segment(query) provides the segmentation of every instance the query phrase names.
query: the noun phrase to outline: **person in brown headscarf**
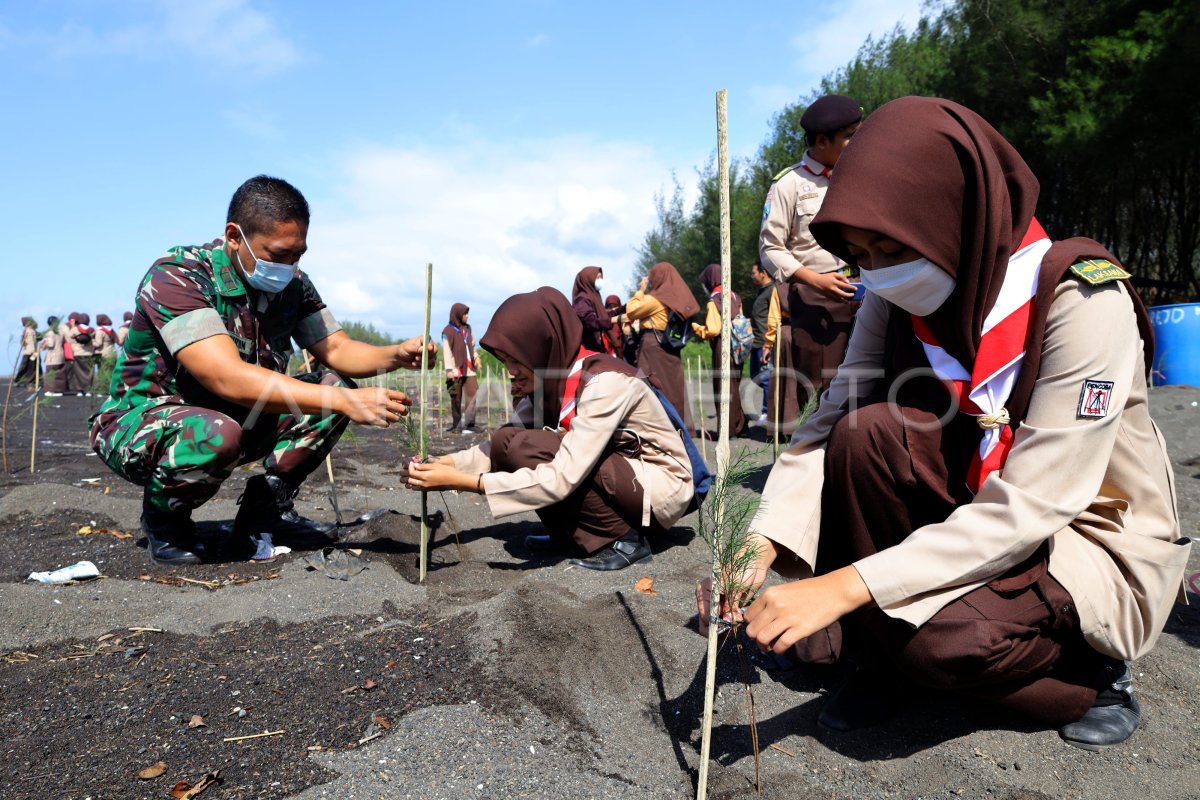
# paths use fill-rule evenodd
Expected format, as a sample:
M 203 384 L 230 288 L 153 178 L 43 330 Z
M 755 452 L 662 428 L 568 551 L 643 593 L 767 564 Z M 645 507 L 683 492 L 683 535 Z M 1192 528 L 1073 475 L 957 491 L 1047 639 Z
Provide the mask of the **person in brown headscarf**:
M 692 327 L 698 337 L 710 342 L 712 357 L 711 368 L 714 404 L 718 409 L 721 390 L 721 360 L 720 349 L 722 320 L 721 316 L 722 298 L 722 268 L 720 264 L 710 264 L 702 272 L 700 278 L 702 285 L 709 297 L 706 309 L 706 320 L 704 324 L 693 323 Z M 740 436 L 746 429 L 746 420 L 741 401 L 740 390 L 742 363 L 731 361 L 730 392 L 727 407 L 728 428 L 730 436 Z M 742 302 L 740 296 L 731 290 L 731 313 L 734 317 L 742 312 Z
M 1040 187 L 1018 152 L 978 115 L 956 103 L 931 98 L 901 98 L 882 107 L 866 121 L 845 153 L 813 229 L 820 245 L 860 267 L 867 292 L 844 362 L 813 418 L 799 429 L 770 475 L 754 522 L 757 562 L 750 583 L 758 583 L 769 567 L 799 580 L 765 590 L 745 613 L 749 637 L 780 654 L 799 642 L 803 655 L 856 653 L 861 665 L 828 700 L 819 722 L 840 730 L 866 726 L 898 710 L 913 684 L 985 698 L 1055 726 L 1069 744 L 1095 750 L 1125 741 L 1141 722 L 1128 662 L 1149 652 L 1163 629 L 1182 581 L 1191 543 L 1180 535 L 1171 463 L 1147 407 L 1147 378 L 1153 347 L 1148 315 L 1115 257 L 1094 240 L 1078 238 L 1052 243 L 1033 215 Z
M 414 489 L 474 491 L 485 495 L 492 514 L 497 518 L 528 511 L 537 512 L 548 534 L 527 537 L 526 545 L 535 552 L 566 549 L 583 552 L 570 563 L 588 569 L 617 570 L 651 557 L 647 536 L 667 530 L 683 515 L 693 497 L 692 472 L 683 441 L 649 382 L 621 360 L 582 348 L 582 327 L 569 302 L 559 291 L 545 286 L 532 293 L 514 295 L 499 306 L 480 344 L 504 363 L 510 374 L 513 394 L 520 399 L 513 418 L 486 443 L 424 464 L 413 462 L 406 469 L 405 482 Z
M 603 271 L 600 267 L 590 266 L 582 269 L 575 278 L 572 290 L 572 306 L 582 325 L 583 331 L 583 346 L 594 352 L 604 352 L 616 354 L 608 337 L 613 323 L 599 292 L 603 285 Z
M 117 330 L 115 336 L 116 342 L 119 347 L 123 348 L 130 328 L 133 316 L 131 311 L 124 312 L 122 325 Z
M 13 381 L 14 385 L 28 384 L 32 387 L 35 382 L 36 375 L 40 368 L 40 360 L 38 356 L 38 342 L 36 326 L 36 322 L 33 317 L 27 316 L 21 318 L 22 326 L 22 333 L 20 345 L 20 355 L 17 367 L 14 373 Z
M 654 265 L 641 281 L 639 289 L 626 304 L 627 319 L 640 322 L 641 332 L 636 366 L 646 374 L 655 377 L 663 387 L 663 392 L 691 429 L 695 429 L 687 398 L 684 374 L 679 350 L 671 347 L 665 335 L 673 312 L 684 324 L 683 328 L 699 310 L 693 294 L 673 265 L 665 261 Z
M 475 401 L 478 388 L 476 371 L 481 366 L 476 352 L 471 327 L 468 323 L 469 307 L 457 302 L 451 309 L 449 322 L 442 331 L 442 345 L 443 359 L 446 372 L 446 387 L 451 400 L 452 423 L 445 429 L 450 432 L 460 429 L 463 434 L 474 434 L 475 416 Z
M 94 331 L 94 356 L 98 369 L 102 369 L 106 365 L 111 369 L 116 360 L 116 335 L 112 327 L 112 320 L 107 314 L 97 314 L 97 326 Z M 100 387 L 104 389 L 108 387 Z
M 44 395 L 49 396 L 60 396 L 68 391 L 68 381 L 67 370 L 70 366 L 65 359 L 64 344 L 65 340 L 63 334 L 59 333 L 60 325 L 58 318 L 50 317 L 47 321 L 48 328 L 39 346 L 40 350 L 45 351 L 45 377 L 43 383 Z
M 608 335 L 610 342 L 614 349 L 614 353 L 631 365 L 636 365 L 637 359 L 639 323 L 635 321 L 630 321 L 625 313 L 625 307 L 617 295 L 608 295 L 605 299 L 605 306 L 612 321 L 612 326 Z

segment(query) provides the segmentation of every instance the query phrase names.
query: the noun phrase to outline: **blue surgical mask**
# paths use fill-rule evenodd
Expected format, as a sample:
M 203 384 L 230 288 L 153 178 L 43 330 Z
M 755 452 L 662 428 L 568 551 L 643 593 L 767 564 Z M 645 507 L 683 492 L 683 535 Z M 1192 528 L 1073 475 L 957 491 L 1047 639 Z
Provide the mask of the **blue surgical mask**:
M 913 261 L 888 267 L 861 270 L 860 278 L 866 289 L 912 314 L 918 316 L 926 316 L 937 310 L 949 297 L 956 285 L 954 278 L 927 259 L 922 258 Z
M 247 237 L 238 224 L 238 229 L 247 250 L 256 263 L 253 272 L 245 275 L 245 279 L 250 286 L 261 291 L 274 294 L 280 292 L 295 278 L 298 271 L 298 266 L 265 261 L 256 257 L 249 245 Z

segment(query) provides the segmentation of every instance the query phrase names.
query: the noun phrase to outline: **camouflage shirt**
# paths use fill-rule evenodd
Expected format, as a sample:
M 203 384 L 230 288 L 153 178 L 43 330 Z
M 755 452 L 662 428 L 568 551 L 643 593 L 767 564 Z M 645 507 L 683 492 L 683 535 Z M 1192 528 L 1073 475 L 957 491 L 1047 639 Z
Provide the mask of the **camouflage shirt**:
M 218 334 L 231 337 L 243 361 L 280 373 L 287 371 L 292 339 L 304 349 L 342 329 L 325 306 L 309 278 L 301 271 L 282 292 L 272 296 L 247 287 L 223 248 L 223 238 L 205 245 L 173 248 L 153 264 L 142 280 L 135 302 L 135 310 L 123 350 L 115 365 L 109 397 L 96 414 L 102 426 L 135 408 L 169 402 L 201 406 L 227 414 L 241 422 L 251 410 L 225 401 L 205 389 L 176 359 L 176 354 L 189 344 Z

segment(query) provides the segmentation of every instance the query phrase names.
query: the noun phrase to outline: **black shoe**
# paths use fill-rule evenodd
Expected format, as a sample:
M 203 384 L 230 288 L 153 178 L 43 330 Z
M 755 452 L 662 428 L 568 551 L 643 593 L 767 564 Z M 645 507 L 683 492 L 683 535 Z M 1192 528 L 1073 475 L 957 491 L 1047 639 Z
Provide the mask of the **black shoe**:
M 613 571 L 623 569 L 633 564 L 648 561 L 651 556 L 651 550 L 643 535 L 632 532 L 585 558 L 576 558 L 569 561 L 571 565 L 587 569 L 601 571 Z
M 281 477 L 273 474 L 251 476 L 239 501 L 240 507 L 234 522 L 233 531 L 235 538 L 248 537 L 253 538 L 264 532 L 272 534 L 273 543 L 304 548 L 328 546 L 338 539 L 335 524 L 311 520 L 303 517 L 295 511 L 293 500 L 299 489 L 291 486 Z
M 894 677 L 879 670 L 856 668 L 844 682 L 830 693 L 818 718 L 819 726 L 834 731 L 845 732 L 878 725 L 896 716 L 906 709 L 914 699 L 910 687 L 896 685 Z
M 1106 666 L 1106 686 L 1099 692 L 1095 703 L 1080 720 L 1063 726 L 1060 730 L 1060 736 L 1070 745 L 1090 751 L 1098 751 L 1123 742 L 1130 737 L 1140 724 L 1141 714 L 1140 705 L 1133 693 L 1131 672 L 1128 665 L 1123 662 L 1117 662 Z
M 202 548 L 195 540 L 195 526 L 190 516 L 190 511 L 162 511 L 152 506 L 148 499 L 144 499 L 141 520 L 141 529 L 147 540 L 150 557 L 153 563 L 164 565 L 185 565 L 201 563 Z
M 524 542 L 526 549 L 532 554 L 540 555 L 561 553 L 562 549 L 558 543 L 552 536 L 543 534 L 526 535 Z
M 444 432 L 448 433 L 452 433 L 456 431 L 457 430 L 457 426 L 456 425 L 452 425 L 445 428 Z

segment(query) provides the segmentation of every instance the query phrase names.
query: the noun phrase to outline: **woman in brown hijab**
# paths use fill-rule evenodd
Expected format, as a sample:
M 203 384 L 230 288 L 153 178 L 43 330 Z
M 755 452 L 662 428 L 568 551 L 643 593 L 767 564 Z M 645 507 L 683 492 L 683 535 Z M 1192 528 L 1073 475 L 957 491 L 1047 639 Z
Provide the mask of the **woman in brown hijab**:
M 672 311 L 686 324 L 700 310 L 692 293 L 674 266 L 666 262 L 660 262 L 652 267 L 641 282 L 639 290 L 626 304 L 627 319 L 640 322 L 641 336 L 636 364 L 644 373 L 657 379 L 666 397 L 693 430 L 691 410 L 688 403 L 680 352 L 668 345 L 665 335 Z
M 508 298 L 497 310 L 480 345 L 502 361 L 510 373 L 513 395 L 520 398 L 513 418 L 486 443 L 424 464 L 411 463 L 405 481 L 413 489 L 474 491 L 485 495 L 492 514 L 497 518 L 528 511 L 537 512 L 548 534 L 527 537 L 526 543 L 532 551 L 573 550 L 580 554 L 570 563 L 591 570 L 617 570 L 651 557 L 647 535 L 666 531 L 683 515 L 693 496 L 692 473 L 684 444 L 649 382 L 623 361 L 582 348 L 582 327 L 569 301 L 556 289 L 547 287 Z
M 608 335 L 612 326 L 612 321 L 599 292 L 603 282 L 603 271 L 600 267 L 590 266 L 581 270 L 576 276 L 572 290 L 572 307 L 581 322 L 583 330 L 583 345 L 593 352 L 601 352 L 614 353 Z
M 720 344 L 721 340 L 722 268 L 720 264 L 709 264 L 700 275 L 701 284 L 709 296 L 706 311 L 706 319 L 704 325 L 693 323 L 692 328 L 698 336 L 710 343 L 712 355 L 711 369 L 713 388 L 714 406 L 719 407 L 721 376 Z M 741 401 L 740 386 L 742 364 L 731 361 L 730 397 L 727 409 L 729 436 L 740 436 L 746 429 L 746 421 Z M 735 317 L 742 312 L 742 302 L 740 296 L 731 291 L 731 314 Z
M 467 323 L 469 308 L 465 304 L 455 303 L 451 309 L 449 322 L 442 331 L 442 343 L 443 359 L 446 372 L 446 386 L 451 401 L 452 423 L 445 429 L 449 432 L 460 429 L 463 434 L 474 433 L 475 417 L 475 400 L 478 388 L 476 372 L 480 365 L 476 353 L 471 326 Z
M 1033 215 L 1039 184 L 1017 152 L 977 114 L 949 100 L 904 97 L 880 108 L 864 124 L 845 153 L 812 229 L 822 247 L 860 266 L 867 292 L 843 365 L 813 418 L 800 428 L 769 476 L 760 511 L 751 526 L 758 553 L 754 584 L 771 568 L 799 580 L 765 590 L 745 613 L 749 637 L 780 654 L 797 643 L 803 656 L 848 654 L 862 664 L 828 701 L 818 721 L 840 731 L 870 725 L 899 710 L 915 685 L 985 698 L 1054 726 L 1069 744 L 1093 750 L 1121 743 L 1141 721 L 1127 662 L 1148 653 L 1164 628 L 1191 549 L 1179 531 L 1172 472 L 1163 441 L 1148 413 L 1146 379 L 1153 348 L 1147 314 L 1115 257 L 1095 241 L 1079 238 L 1052 243 Z

